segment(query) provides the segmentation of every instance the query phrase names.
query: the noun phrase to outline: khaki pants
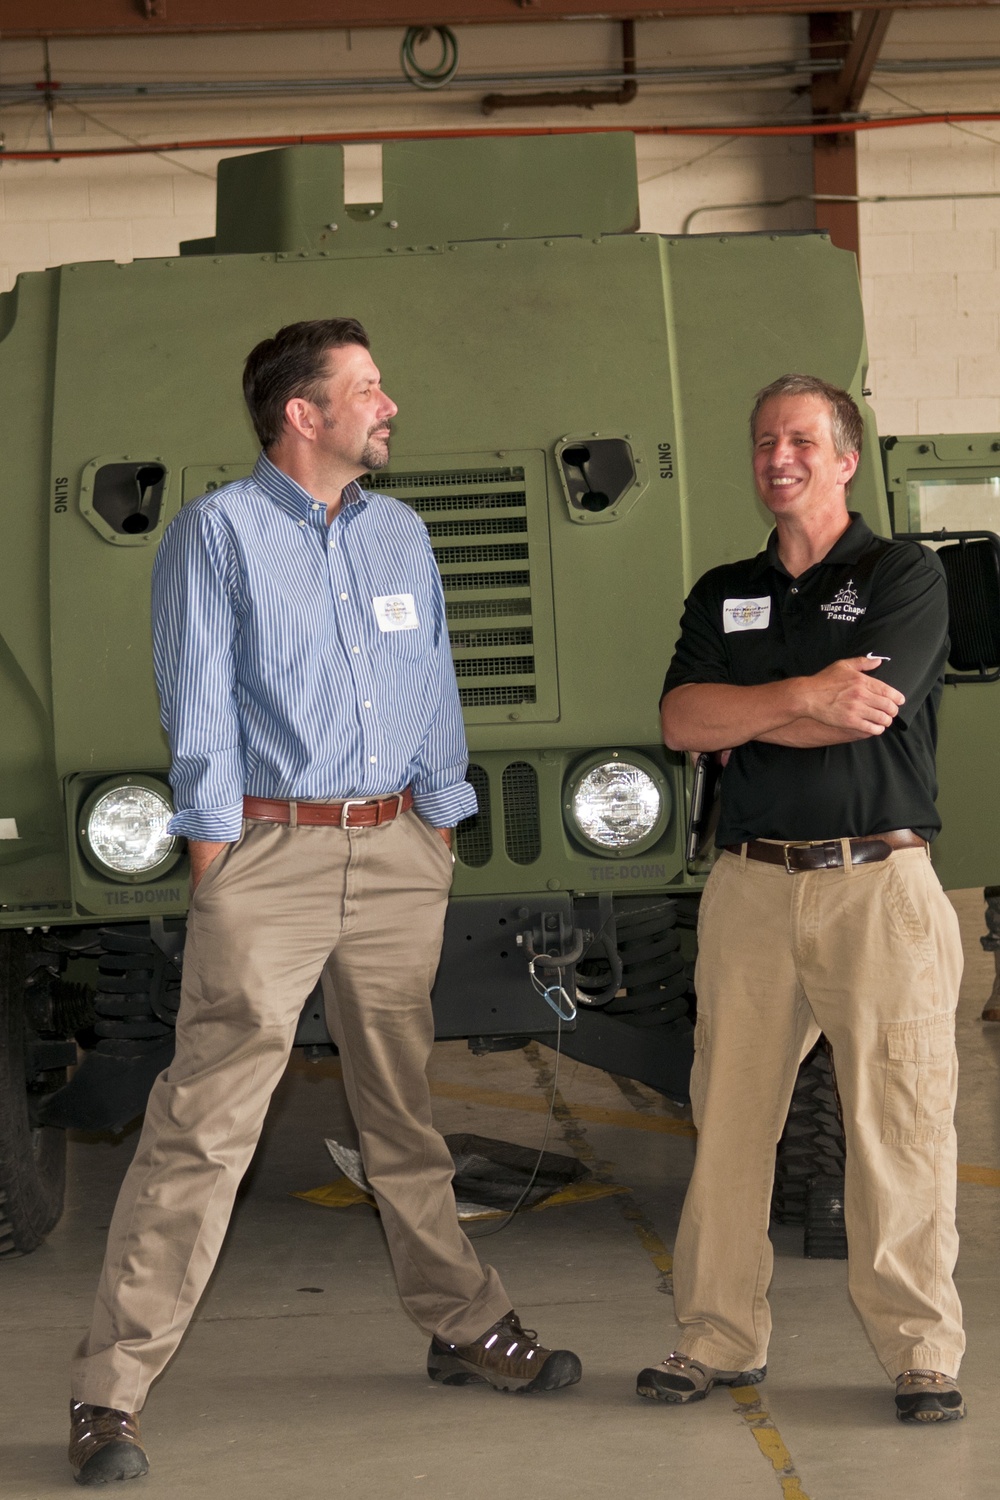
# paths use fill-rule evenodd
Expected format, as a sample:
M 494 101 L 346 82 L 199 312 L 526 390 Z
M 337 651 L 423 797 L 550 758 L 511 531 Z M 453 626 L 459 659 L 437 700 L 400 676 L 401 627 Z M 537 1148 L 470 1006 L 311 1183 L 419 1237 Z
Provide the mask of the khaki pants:
M 774 1261 L 767 1228 L 776 1148 L 789 1106 L 798 1064 L 822 1031 L 832 1043 L 847 1140 L 845 1207 L 849 1249 L 849 1291 L 878 1357 L 891 1378 L 908 1368 L 929 1368 L 956 1375 L 964 1348 L 960 1305 L 951 1275 L 957 1258 L 954 1016 L 962 965 L 957 919 L 922 849 L 899 850 L 883 863 L 790 875 L 781 868 L 724 852 L 708 879 L 699 921 L 700 949 L 696 979 L 699 1005 L 692 1084 L 693 1116 L 699 1132 L 695 1168 L 682 1213 L 675 1253 L 675 1306 L 683 1330 L 679 1351 L 720 1369 L 741 1370 L 764 1365 L 772 1325 L 766 1294 Z
M 351 830 L 246 823 L 243 836 L 212 864 L 194 894 L 189 920 L 175 1058 L 151 1092 L 140 1140 L 114 1212 L 92 1326 L 72 1367 L 74 1399 L 129 1411 L 141 1410 L 150 1382 L 163 1370 L 183 1335 L 217 1259 L 238 1187 L 256 1145 L 270 1097 L 286 1066 L 300 1010 L 318 979 L 322 980 L 328 1025 L 341 1053 L 345 1089 L 356 1124 L 365 1168 L 379 1206 L 402 1300 L 420 1327 L 453 1343 L 470 1343 L 512 1307 L 495 1271 L 482 1267 L 458 1223 L 451 1184 L 453 1161 L 433 1124 L 425 1069 L 434 1037 L 429 993 L 438 961 L 453 860 L 441 838 L 412 811 L 379 828 Z

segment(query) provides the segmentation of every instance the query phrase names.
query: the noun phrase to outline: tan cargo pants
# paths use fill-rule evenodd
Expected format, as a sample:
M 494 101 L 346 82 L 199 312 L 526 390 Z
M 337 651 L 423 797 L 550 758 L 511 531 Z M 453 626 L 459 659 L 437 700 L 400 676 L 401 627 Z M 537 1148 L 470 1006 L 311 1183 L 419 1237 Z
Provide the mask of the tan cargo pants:
M 74 1399 L 129 1411 L 141 1410 L 150 1382 L 164 1369 L 186 1328 L 217 1260 L 238 1185 L 252 1157 L 272 1091 L 285 1069 L 301 1007 L 321 978 L 329 1028 L 340 1050 L 345 1088 L 358 1132 L 366 1172 L 377 1199 L 403 1303 L 422 1329 L 456 1344 L 471 1342 L 512 1307 L 494 1270 L 482 1267 L 456 1219 L 449 1151 L 432 1124 L 426 1066 L 434 1036 L 429 992 L 438 962 L 453 859 L 440 836 L 411 811 L 377 829 L 299 828 L 245 822 L 243 836 L 212 863 L 192 897 L 174 1059 L 153 1087 L 140 1140 L 114 1212 L 93 1321 L 72 1368 Z
M 849 1249 L 849 1290 L 878 1358 L 891 1378 L 911 1367 L 957 1374 L 964 1349 L 961 1309 L 952 1276 L 957 1255 L 954 1014 L 963 962 L 957 920 L 923 849 L 906 849 L 881 863 L 790 875 L 779 867 L 723 852 L 709 879 L 701 905 L 696 983 L 699 1005 L 691 1093 L 698 1140 L 694 1171 L 683 1209 L 675 1250 L 675 1308 L 683 1331 L 678 1350 L 719 1369 L 760 1368 L 766 1361 L 772 1320 L 766 1297 L 774 1259 L 767 1229 L 776 1145 L 784 1124 L 799 1062 L 823 1031 L 832 1043 L 847 1140 L 845 1207 Z

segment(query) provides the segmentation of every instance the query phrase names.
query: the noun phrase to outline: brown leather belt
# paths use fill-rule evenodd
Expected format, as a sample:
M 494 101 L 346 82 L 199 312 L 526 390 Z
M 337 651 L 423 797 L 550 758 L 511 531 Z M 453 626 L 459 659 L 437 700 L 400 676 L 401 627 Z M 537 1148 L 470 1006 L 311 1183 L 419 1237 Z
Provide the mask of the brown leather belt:
M 382 798 L 364 799 L 350 799 L 339 802 L 294 801 L 252 797 L 243 797 L 243 813 L 245 818 L 267 823 L 283 824 L 292 826 L 315 825 L 354 828 L 376 827 L 390 822 L 413 806 L 413 792 L 408 786 L 403 792 Z
M 844 867 L 843 840 L 831 840 L 817 843 L 752 841 L 745 845 L 737 844 L 725 846 L 728 852 L 741 856 L 745 846 L 747 858 L 781 866 L 791 873 L 840 868 Z M 885 861 L 894 850 L 915 847 L 927 848 L 927 841 L 911 830 L 903 829 L 880 833 L 874 836 L 847 840 L 850 850 L 850 863 L 854 865 Z

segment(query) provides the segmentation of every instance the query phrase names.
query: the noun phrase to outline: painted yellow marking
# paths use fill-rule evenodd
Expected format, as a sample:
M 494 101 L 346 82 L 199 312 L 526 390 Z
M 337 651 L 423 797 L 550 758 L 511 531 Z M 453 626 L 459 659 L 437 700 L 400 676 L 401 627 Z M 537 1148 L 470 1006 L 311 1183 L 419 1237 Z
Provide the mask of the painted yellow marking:
M 577 1104 L 572 1107 L 575 1117 L 588 1123 L 608 1125 L 627 1129 L 694 1137 L 696 1133 L 692 1122 L 658 1115 L 637 1114 L 629 1111 Z M 433 1079 L 430 1085 L 432 1095 L 499 1108 L 507 1108 L 540 1114 L 548 1114 L 548 1097 L 490 1090 Z
M 742 1417 L 752 1432 L 760 1450 L 772 1465 L 784 1500 L 810 1500 L 802 1485 L 784 1441 L 760 1399 L 759 1387 L 731 1389 Z M 623 1217 L 631 1224 L 642 1247 L 658 1272 L 659 1291 L 672 1292 L 672 1256 L 653 1225 L 630 1193 L 619 1202 Z M 588 1116 L 581 1106 L 570 1107 L 557 1089 L 554 1096 L 553 1114 L 561 1126 L 564 1139 L 579 1157 L 588 1164 L 597 1180 L 608 1183 L 612 1180 L 613 1164 L 598 1160 L 580 1121 Z M 535 1043 L 526 1048 L 528 1060 L 535 1072 L 539 1087 L 547 1096 L 552 1087 L 553 1070 L 543 1059 Z M 660 1118 L 637 1114 L 634 1119 L 642 1125 L 660 1123 Z M 619 1115 L 623 1112 L 595 1110 L 597 1116 Z
M 730 1393 L 764 1457 L 772 1464 L 784 1500 L 809 1500 L 796 1471 L 790 1454 L 762 1400 L 761 1386 L 733 1388 Z
M 640 1113 L 574 1103 L 572 1112 L 578 1120 L 624 1129 L 694 1138 L 697 1133 L 692 1122 L 663 1115 Z M 549 1111 L 547 1098 L 513 1092 L 497 1091 L 452 1083 L 442 1080 L 431 1080 L 431 1093 L 439 1097 L 538 1114 L 545 1114 Z M 992 1187 L 1000 1187 L 1000 1169 L 984 1166 L 959 1163 L 958 1168 L 958 1181 Z
M 613 1164 L 599 1159 L 581 1122 L 586 1112 L 582 1106 L 571 1109 L 558 1089 L 554 1093 L 553 1115 L 560 1125 L 564 1139 L 577 1156 L 590 1167 L 593 1178 L 604 1185 L 615 1186 Z M 658 1291 L 672 1295 L 672 1257 L 651 1222 L 636 1202 L 630 1190 L 625 1189 L 619 1201 L 623 1218 L 631 1225 L 658 1272 Z M 539 1088 L 547 1098 L 553 1083 L 553 1069 L 543 1057 L 536 1043 L 526 1047 L 526 1056 L 535 1073 Z M 624 1113 L 599 1110 L 598 1115 Z
M 375 1197 L 362 1189 L 345 1177 L 311 1190 L 291 1194 L 305 1201 L 332 1208 L 343 1208 L 361 1203 L 375 1207 Z M 570 1185 L 555 1192 L 526 1211 L 533 1211 L 597 1200 L 610 1196 L 626 1194 L 628 1189 L 619 1185 L 596 1182 L 583 1182 Z M 504 1216 L 505 1210 L 485 1208 L 480 1214 L 461 1214 L 461 1219 L 499 1218 Z
M 1000 1170 L 995 1168 L 958 1163 L 958 1181 L 994 1187 L 1000 1187 Z

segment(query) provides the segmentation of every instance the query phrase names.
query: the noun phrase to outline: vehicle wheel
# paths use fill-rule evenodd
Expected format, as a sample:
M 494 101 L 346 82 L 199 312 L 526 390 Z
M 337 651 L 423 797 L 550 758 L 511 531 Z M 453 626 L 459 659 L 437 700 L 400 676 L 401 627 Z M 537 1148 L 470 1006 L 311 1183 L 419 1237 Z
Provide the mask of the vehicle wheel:
M 66 1134 L 61 1130 L 33 1124 L 34 1110 L 40 1096 L 56 1087 L 65 1079 L 65 1067 L 36 1072 L 33 1047 L 37 1039 L 31 1025 L 25 996 L 35 969 L 29 936 L 21 931 L 0 932 L 0 1258 L 19 1256 L 36 1249 L 62 1215 L 65 1178 Z
M 832 1061 L 826 1042 L 822 1038 L 800 1067 L 785 1128 L 777 1149 L 775 1181 L 772 1202 L 772 1215 L 779 1224 L 807 1224 L 811 1185 L 815 1183 L 827 1188 L 831 1182 L 843 1183 L 845 1160 L 845 1141 Z M 816 1203 L 812 1211 L 830 1238 L 843 1235 L 842 1186 L 840 1192 L 828 1191 L 829 1201 L 822 1210 Z

